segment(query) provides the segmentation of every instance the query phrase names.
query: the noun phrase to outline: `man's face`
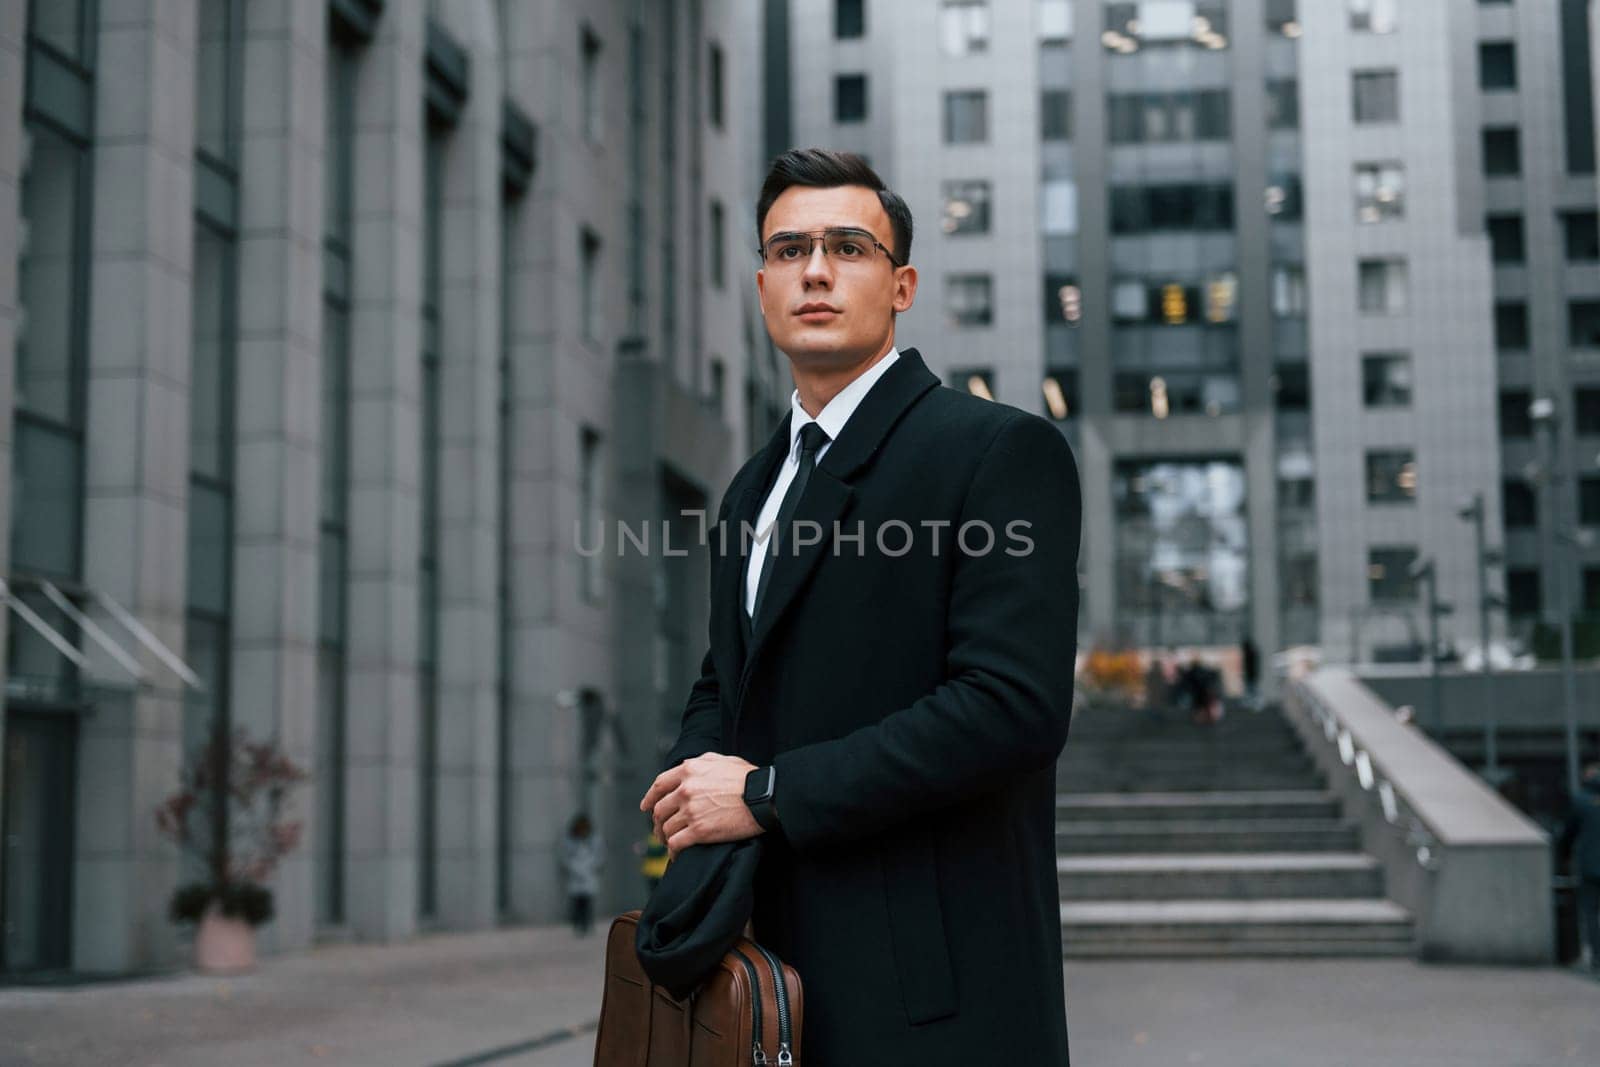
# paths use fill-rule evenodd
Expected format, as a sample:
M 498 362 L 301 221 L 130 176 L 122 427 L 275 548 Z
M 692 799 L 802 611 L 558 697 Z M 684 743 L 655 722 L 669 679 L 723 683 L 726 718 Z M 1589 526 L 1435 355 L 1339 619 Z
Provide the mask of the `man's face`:
M 868 243 L 863 254 L 852 258 L 825 254 L 823 242 L 816 241 L 810 255 L 768 259 L 757 274 L 763 316 L 773 343 L 797 365 L 818 369 L 850 367 L 885 350 L 893 338 L 893 313 L 911 308 L 918 280 L 914 267 L 895 267 L 886 254 Z M 861 230 L 895 253 L 891 223 L 875 191 L 862 186 L 819 188 L 795 186 L 780 194 L 769 210 L 760 236 L 764 246 L 775 235 L 789 232 L 812 234 L 831 229 Z

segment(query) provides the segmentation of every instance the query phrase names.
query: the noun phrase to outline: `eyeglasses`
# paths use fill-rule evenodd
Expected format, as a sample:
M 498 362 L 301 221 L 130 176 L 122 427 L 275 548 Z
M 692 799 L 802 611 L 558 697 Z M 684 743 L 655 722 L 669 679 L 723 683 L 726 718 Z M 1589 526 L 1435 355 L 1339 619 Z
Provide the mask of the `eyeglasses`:
M 825 256 L 832 258 L 836 263 L 864 263 L 872 257 L 875 250 L 882 250 L 894 267 L 902 266 L 892 252 L 869 232 L 854 228 L 832 228 L 811 233 L 780 232 L 769 238 L 758 252 L 769 267 L 793 266 L 807 261 L 811 258 L 817 241 L 821 241 Z

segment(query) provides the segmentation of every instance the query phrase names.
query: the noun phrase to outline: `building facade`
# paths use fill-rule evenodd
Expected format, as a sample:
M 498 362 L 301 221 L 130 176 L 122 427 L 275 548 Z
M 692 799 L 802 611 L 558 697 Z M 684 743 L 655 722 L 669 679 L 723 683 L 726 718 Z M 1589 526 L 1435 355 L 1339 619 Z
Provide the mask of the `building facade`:
M 647 828 L 635 810 L 698 666 L 706 623 L 704 552 L 662 552 L 663 525 L 684 545 L 742 457 L 771 431 L 787 392 L 747 285 L 759 158 L 759 10 L 728 0 L 572 4 L 483 0 L 206 0 L 189 5 L 29 1 L 0 15 L 0 408 L 6 589 L 0 879 L 0 971 L 115 973 L 170 967 L 183 947 L 165 912 L 172 889 L 195 870 L 157 830 L 154 813 L 194 749 L 219 726 L 275 742 L 311 775 L 291 802 L 305 839 L 272 879 L 278 918 L 264 930 L 268 950 L 297 949 L 325 936 L 389 942 L 425 929 L 473 929 L 563 916 L 560 841 L 576 812 L 591 813 L 607 846 L 605 907 L 633 905 L 643 891 L 632 846 Z M 617 523 L 653 538 L 654 550 L 619 551 Z
M 768 52 L 787 56 L 794 141 L 860 150 L 907 199 L 921 225 L 913 256 L 922 273 L 918 302 L 898 331 L 955 385 L 1056 418 L 1081 460 L 1085 498 L 1084 636 L 1119 634 L 1141 645 L 1318 644 L 1329 659 L 1415 658 L 1425 646 L 1431 581 L 1443 639 L 1477 644 L 1479 584 L 1475 529 L 1461 514 L 1481 494 L 1487 544 L 1507 557 L 1489 567 L 1493 633 L 1524 636 L 1564 590 L 1574 610 L 1597 611 L 1594 546 L 1553 549 L 1570 530 L 1600 524 L 1600 474 L 1592 469 L 1600 398 L 1585 366 L 1594 301 L 1593 91 L 1586 3 L 1250 0 L 768 0 Z M 1554 418 L 1529 418 L 1537 398 L 1550 398 Z M 1543 427 L 1568 449 L 1538 450 Z M 1578 457 L 1565 477 L 1558 456 Z

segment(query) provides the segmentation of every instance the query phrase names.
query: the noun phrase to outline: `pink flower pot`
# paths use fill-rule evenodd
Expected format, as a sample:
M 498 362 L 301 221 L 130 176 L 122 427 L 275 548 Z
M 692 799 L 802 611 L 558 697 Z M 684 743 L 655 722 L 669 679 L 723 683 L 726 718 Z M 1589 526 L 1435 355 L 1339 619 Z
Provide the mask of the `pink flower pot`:
M 256 938 L 254 928 L 244 921 L 222 915 L 217 904 L 213 901 L 199 922 L 194 945 L 196 968 L 205 974 L 239 974 L 253 969 L 256 961 Z

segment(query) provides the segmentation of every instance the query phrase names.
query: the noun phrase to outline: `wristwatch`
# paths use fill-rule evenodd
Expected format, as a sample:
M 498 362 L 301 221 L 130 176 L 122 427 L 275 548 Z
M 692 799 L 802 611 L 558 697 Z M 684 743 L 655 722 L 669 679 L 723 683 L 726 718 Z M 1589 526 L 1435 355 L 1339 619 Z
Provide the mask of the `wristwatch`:
M 747 774 L 743 792 L 743 800 L 758 824 L 766 831 L 770 832 L 778 826 L 778 818 L 775 803 L 776 770 L 773 765 L 755 768 Z

